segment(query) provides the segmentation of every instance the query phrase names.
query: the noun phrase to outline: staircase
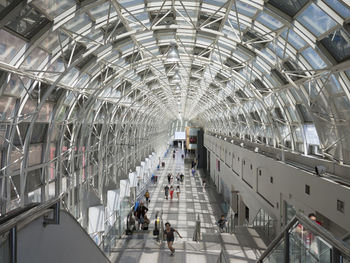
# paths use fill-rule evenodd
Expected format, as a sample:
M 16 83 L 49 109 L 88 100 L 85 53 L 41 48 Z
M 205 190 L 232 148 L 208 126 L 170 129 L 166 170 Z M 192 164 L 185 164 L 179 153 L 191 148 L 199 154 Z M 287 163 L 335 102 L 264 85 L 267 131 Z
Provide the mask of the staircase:
M 277 237 L 273 240 L 269 246 L 259 259 L 257 263 L 282 263 L 301 262 L 340 263 L 345 263 L 350 262 L 350 248 L 349 244 L 335 237 L 323 227 L 317 224 L 304 215 L 298 213 Z

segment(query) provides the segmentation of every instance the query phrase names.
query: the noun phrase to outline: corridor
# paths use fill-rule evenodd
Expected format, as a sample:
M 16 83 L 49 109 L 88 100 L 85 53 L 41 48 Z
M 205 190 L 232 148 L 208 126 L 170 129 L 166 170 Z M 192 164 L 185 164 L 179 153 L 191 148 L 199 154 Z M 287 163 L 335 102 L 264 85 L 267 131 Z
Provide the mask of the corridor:
M 230 258 L 230 262 L 254 262 L 258 258 L 265 246 L 261 240 L 252 229 L 242 228 L 237 228 L 234 235 L 218 233 L 216 224 L 215 223 L 222 213 L 222 202 L 213 185 L 202 186 L 202 175 L 198 170 L 195 176 L 192 176 L 191 171 L 190 164 L 184 164 L 184 160 L 181 157 L 182 152 L 178 149 L 174 160 L 170 153 L 165 159 L 166 166 L 158 172 L 159 179 L 157 184 L 149 187 L 151 201 L 149 205 L 149 209 L 148 216 L 151 221 L 148 231 L 134 231 L 133 235 L 124 237 L 118 241 L 116 247 L 112 249 L 111 262 L 153 262 L 216 262 L 222 248 L 225 248 L 227 254 Z M 156 212 L 163 210 L 163 223 L 168 222 L 182 235 L 183 239 L 175 235 L 175 246 L 176 252 L 174 257 L 171 257 L 165 241 L 160 244 L 152 234 L 154 227 L 154 223 Z M 174 192 L 174 200 L 165 200 L 164 188 L 167 183 L 167 174 L 171 172 L 174 176 L 172 184 L 175 188 L 177 184 L 175 177 L 177 173 L 184 173 L 185 177 L 184 182 L 179 184 L 181 191 L 179 200 Z M 200 242 L 194 242 L 192 239 L 195 227 L 195 221 L 199 217 L 201 224 L 201 238 Z

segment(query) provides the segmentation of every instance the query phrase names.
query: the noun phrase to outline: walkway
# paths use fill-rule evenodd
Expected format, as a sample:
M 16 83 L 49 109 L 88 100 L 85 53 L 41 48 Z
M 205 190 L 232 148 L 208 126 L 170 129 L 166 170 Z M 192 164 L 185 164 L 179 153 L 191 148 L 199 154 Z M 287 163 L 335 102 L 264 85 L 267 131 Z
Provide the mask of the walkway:
M 193 177 L 190 172 L 190 165 L 185 165 L 181 157 L 182 152 L 178 149 L 174 160 L 171 153 L 165 160 L 166 166 L 159 174 L 158 184 L 149 188 L 151 195 L 151 201 L 149 205 L 149 218 L 152 220 L 148 231 L 137 231 L 133 235 L 125 237 L 118 241 L 111 256 L 112 262 L 138 263 L 175 262 L 216 262 L 218 256 L 223 246 L 227 249 L 227 252 L 234 260 L 230 262 L 254 262 L 260 253 L 260 244 L 257 245 L 256 238 L 246 233 L 247 229 L 237 230 L 243 232 L 238 235 L 219 234 L 216 230 L 215 222 L 222 212 L 221 209 L 221 200 L 218 200 L 218 193 L 214 194 L 216 188 L 209 186 L 203 189 L 199 175 Z M 152 234 L 154 226 L 154 220 L 156 212 L 163 209 L 163 222 L 170 222 L 173 227 L 179 231 L 183 238 L 176 237 L 174 246 L 176 250 L 175 256 L 171 258 L 165 242 L 161 245 L 157 242 Z M 184 184 L 180 184 L 181 192 L 179 201 L 174 193 L 174 200 L 164 199 L 164 188 L 167 183 L 167 179 L 166 175 L 169 173 L 177 174 L 183 172 L 185 176 Z M 195 223 L 195 221 L 198 215 L 201 221 L 201 228 L 202 238 L 201 242 L 196 242 L 192 241 Z M 177 186 L 176 178 L 172 185 Z

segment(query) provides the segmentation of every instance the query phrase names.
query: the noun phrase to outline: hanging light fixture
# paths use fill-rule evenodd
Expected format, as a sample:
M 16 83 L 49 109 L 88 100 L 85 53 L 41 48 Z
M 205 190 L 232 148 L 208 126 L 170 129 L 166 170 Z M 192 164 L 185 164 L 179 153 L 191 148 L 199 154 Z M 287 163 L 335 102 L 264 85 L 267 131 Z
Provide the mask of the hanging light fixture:
M 170 46 L 170 48 L 167 54 L 167 56 L 166 61 L 170 63 L 175 63 L 180 61 L 180 59 L 178 51 L 176 44 L 177 43 L 171 43 Z

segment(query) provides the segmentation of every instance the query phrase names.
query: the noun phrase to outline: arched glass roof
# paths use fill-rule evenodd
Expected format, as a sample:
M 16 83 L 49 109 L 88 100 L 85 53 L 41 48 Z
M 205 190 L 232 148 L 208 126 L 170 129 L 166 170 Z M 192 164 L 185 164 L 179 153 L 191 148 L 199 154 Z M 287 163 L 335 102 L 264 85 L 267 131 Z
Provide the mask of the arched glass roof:
M 43 0 L 21 1 L 4 0 L 0 2 L 0 62 L 1 108 L 3 124 L 1 139 L 11 145 L 4 162 L 3 171 L 10 165 L 19 165 L 23 172 L 28 166 L 28 157 L 23 157 L 29 150 L 40 124 L 50 123 L 48 131 L 66 134 L 60 138 L 53 134 L 38 141 L 49 144 L 60 139 L 63 146 L 68 135 L 72 144 L 84 144 L 77 131 L 73 133 L 69 125 L 77 121 L 82 129 L 86 123 L 100 123 L 106 125 L 114 125 L 115 132 L 126 136 L 133 127 L 156 131 L 179 118 L 204 127 L 205 131 L 243 138 L 275 147 L 281 147 L 306 154 L 312 146 L 322 155 L 341 163 L 350 163 L 349 113 L 350 41 L 349 35 L 350 5 L 349 0 L 320 0 L 316 1 L 298 0 L 239 0 L 233 1 L 211 0 L 191 1 L 123 0 L 97 1 L 83 0 Z M 179 55 L 178 61 L 172 63 L 167 57 L 171 47 L 175 47 Z M 65 154 L 64 150 L 54 156 L 59 158 Z M 17 148 L 18 157 L 14 152 Z

